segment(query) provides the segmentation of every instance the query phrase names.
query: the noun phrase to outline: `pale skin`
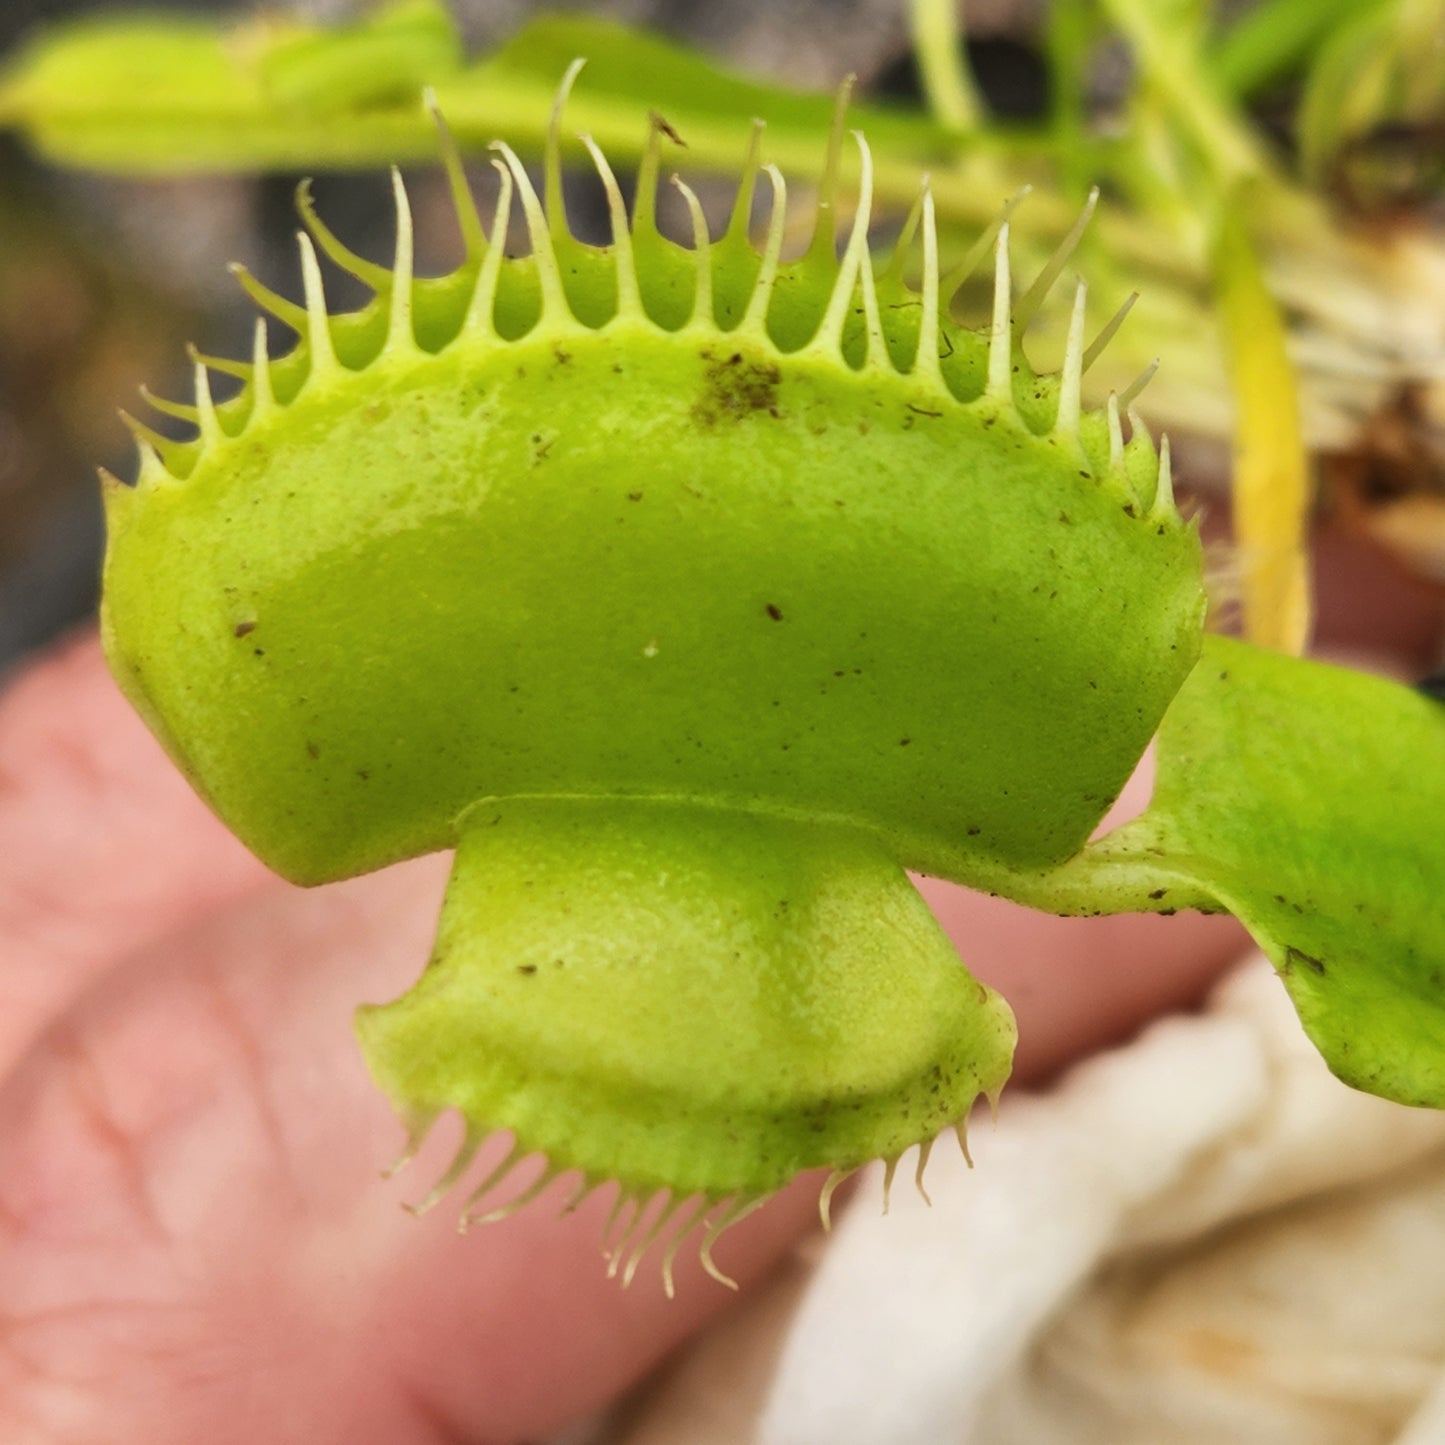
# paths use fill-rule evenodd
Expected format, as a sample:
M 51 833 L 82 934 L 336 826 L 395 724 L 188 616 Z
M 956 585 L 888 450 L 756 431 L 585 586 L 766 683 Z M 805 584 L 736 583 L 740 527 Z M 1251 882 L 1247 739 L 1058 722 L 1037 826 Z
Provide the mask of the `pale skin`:
M 377 1176 L 402 1144 L 402 1130 L 365 1073 L 349 1025 L 356 1003 L 392 998 L 411 983 L 427 953 L 447 863 L 432 857 L 345 884 L 305 892 L 278 881 L 240 847 L 192 794 L 109 681 L 95 637 L 84 633 L 19 672 L 0 696 L 0 1439 L 20 1445 L 292 1445 L 451 1445 L 532 1441 L 603 1405 L 735 1298 L 682 1258 L 673 1303 L 646 1268 L 628 1293 L 606 1279 L 597 1251 L 606 1198 L 558 1220 L 559 1189 L 511 1220 L 458 1237 L 450 1203 L 417 1221 L 398 1206 L 421 1196 L 456 1144 L 444 1129 L 406 1173 L 387 1183 Z M 1014 1087 L 1039 1081 L 1160 1012 L 1194 1002 L 1244 945 L 1232 920 L 1217 918 L 1059 920 L 931 885 L 929 895 L 976 971 L 1014 1003 L 1022 1041 Z M 816 1223 L 817 1179 L 803 1179 L 720 1244 L 718 1262 L 748 1289 Z M 1386 607 L 1390 648 L 1413 664 L 1440 622 L 1438 600 L 1410 590 Z

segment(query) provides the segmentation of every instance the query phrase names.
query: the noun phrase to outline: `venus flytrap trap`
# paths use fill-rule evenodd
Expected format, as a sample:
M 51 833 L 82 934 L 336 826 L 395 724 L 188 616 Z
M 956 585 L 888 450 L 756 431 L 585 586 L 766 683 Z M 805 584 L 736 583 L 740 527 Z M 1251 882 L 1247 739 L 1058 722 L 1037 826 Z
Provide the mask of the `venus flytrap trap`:
M 367 1059 L 418 1138 L 445 1108 L 463 1112 L 468 1136 L 443 1191 L 494 1129 L 591 1187 L 615 1179 L 639 1217 L 656 1193 L 727 1221 L 809 1167 L 846 1171 L 929 1142 L 1004 1083 L 1014 1036 L 1007 1006 L 967 974 L 904 875 L 905 867 L 977 882 L 1060 864 L 1076 853 L 1117 793 L 1196 658 L 1204 608 L 1198 538 L 1173 507 L 1167 467 L 1140 426 L 1126 444 L 1118 407 L 1084 410 L 1085 292 L 1080 284 L 1063 375 L 1034 377 L 1017 342 L 1004 225 L 997 238 L 993 322 L 977 333 L 949 320 L 926 184 L 913 223 L 925 285 L 916 294 L 870 253 L 871 157 L 859 135 L 860 195 L 841 249 L 826 221 L 800 260 L 781 260 L 787 186 L 752 142 L 731 227 L 714 243 L 692 194 L 693 246 L 663 240 L 651 219 L 665 127 L 654 125 L 631 218 L 601 150 L 587 141 L 612 207 L 613 244 L 587 248 L 570 236 L 560 204 L 559 98 L 540 197 L 513 152 L 498 146 L 498 206 L 485 229 L 448 154 L 468 255 L 454 276 L 417 280 L 408 200 L 398 180 L 396 260 L 388 272 L 351 257 L 302 201 L 304 307 L 242 280 L 302 340 L 286 359 L 270 360 L 263 321 L 239 397 L 217 406 L 199 361 L 188 444 L 134 426 L 142 449 L 137 486 L 110 483 L 104 633 L 116 675 L 202 793 L 250 846 L 290 879 L 316 884 L 444 846 L 458 849 L 433 960 L 414 992 L 358 1019 Z M 378 289 L 361 313 L 328 315 L 315 246 Z M 766 177 L 773 205 L 761 253 L 747 237 L 753 190 Z M 526 220 L 531 254 L 514 260 L 500 249 L 514 205 Z M 834 195 L 844 137 L 841 105 L 821 194 Z M 485 1214 L 496 1176 L 466 1206 Z
M 1058 375 L 1035 374 L 1021 336 L 1079 245 L 1080 222 L 1014 294 L 1007 212 L 961 266 L 941 264 L 936 196 L 925 180 L 892 257 L 869 248 L 877 178 L 871 146 L 835 116 L 808 249 L 784 260 L 788 186 L 753 129 L 730 225 L 715 239 L 684 181 L 691 245 L 664 238 L 653 214 L 671 128 L 656 118 L 645 133 L 630 216 L 601 146 L 583 136 L 612 213 L 608 247 L 576 241 L 562 207 L 559 134 L 575 64 L 550 115 L 541 195 L 511 147 L 494 146 L 498 201 L 485 224 L 442 135 L 466 255 L 450 276 L 416 277 L 409 201 L 396 181 L 396 254 L 387 268 L 353 255 L 300 196 L 302 304 L 239 274 L 258 306 L 300 339 L 274 359 L 263 319 L 247 363 L 197 359 L 194 404 L 160 403 L 197 433 L 179 442 L 134 422 L 142 461 L 134 488 L 109 479 L 104 635 L 116 677 L 198 790 L 259 856 L 297 883 L 323 883 L 441 847 L 457 851 L 431 963 L 410 994 L 357 1016 L 365 1056 L 418 1144 L 443 1110 L 462 1113 L 466 1138 L 427 1206 L 457 1187 L 489 1133 L 509 1131 L 515 1147 L 462 1204 L 463 1222 L 499 1217 L 569 1174 L 574 1198 L 616 1184 L 610 1267 L 626 1279 L 664 1236 L 664 1278 L 682 1237 L 696 1231 L 705 1265 L 720 1232 L 803 1169 L 848 1170 L 920 1150 L 1004 1084 L 1014 1039 L 1008 1006 L 967 974 L 904 875 L 913 868 L 1061 912 L 1233 910 L 1268 949 L 1330 1066 L 1354 1084 L 1412 1103 L 1445 1104 L 1441 815 L 1445 815 L 1445 708 L 1411 690 L 1205 635 L 1200 541 L 1173 503 L 1167 440 L 1156 448 L 1125 394 L 1088 407 L 1084 379 L 1117 322 L 1089 338 L 1086 288 L 1076 286 Z M 1157 730 L 1160 780 L 1145 816 L 1093 843 L 1087 841 Z M 364 45 L 354 73 L 300 48 L 302 111 L 371 72 Z M 957 324 L 949 303 L 992 247 L 992 316 L 979 331 Z M 376 291 L 358 313 L 328 311 L 319 254 Z M 380 99 L 366 124 L 413 137 L 421 107 Z M 546 1161 L 531 1185 L 507 1198 L 511 1168 L 535 1153 Z M 210 371 L 239 377 L 240 394 L 217 404 Z M 525 256 L 502 249 L 514 214 L 530 239 Z M 771 203 L 760 244 L 749 233 L 757 190 Z

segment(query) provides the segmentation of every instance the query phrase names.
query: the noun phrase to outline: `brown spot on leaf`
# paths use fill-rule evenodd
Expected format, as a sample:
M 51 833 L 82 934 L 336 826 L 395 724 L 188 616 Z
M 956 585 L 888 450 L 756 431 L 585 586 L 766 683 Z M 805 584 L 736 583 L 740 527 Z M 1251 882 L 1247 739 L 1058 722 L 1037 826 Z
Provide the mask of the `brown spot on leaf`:
M 1325 963 L 1320 959 L 1290 945 L 1286 950 L 1286 972 L 1297 965 L 1303 965 L 1318 975 L 1323 976 L 1327 972 Z
M 751 360 L 734 351 L 726 359 L 713 362 L 704 373 L 704 388 L 692 408 L 693 417 L 703 425 L 711 427 L 730 421 L 739 421 L 756 412 L 776 413 L 777 391 L 781 376 L 779 367 L 775 364 Z

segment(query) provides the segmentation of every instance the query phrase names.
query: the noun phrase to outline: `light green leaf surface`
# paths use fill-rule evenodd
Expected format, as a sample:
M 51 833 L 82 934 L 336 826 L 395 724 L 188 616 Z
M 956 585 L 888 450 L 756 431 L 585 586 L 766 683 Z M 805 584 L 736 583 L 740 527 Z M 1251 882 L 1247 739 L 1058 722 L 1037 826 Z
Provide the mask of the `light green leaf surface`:
M 1202 907 L 1229 910 L 1243 921 L 1275 963 L 1310 1036 L 1337 1075 L 1355 1087 L 1409 1104 L 1445 1106 L 1445 706 L 1417 691 L 1371 675 L 1282 655 L 1212 636 L 1197 667 L 1171 707 L 1160 733 L 1156 794 L 1145 816 L 1110 835 L 1054 876 L 1054 904 L 1075 911 Z

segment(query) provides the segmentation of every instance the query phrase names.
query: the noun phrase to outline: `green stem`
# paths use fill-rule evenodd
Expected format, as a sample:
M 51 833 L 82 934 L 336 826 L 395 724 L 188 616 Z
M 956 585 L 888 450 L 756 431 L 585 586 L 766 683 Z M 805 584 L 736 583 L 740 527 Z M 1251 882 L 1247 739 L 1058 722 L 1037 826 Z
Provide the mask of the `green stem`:
M 936 121 L 950 131 L 966 135 L 979 129 L 983 120 L 983 107 L 963 57 L 963 27 L 956 0 L 912 0 L 910 9 L 913 45 L 928 109 Z

